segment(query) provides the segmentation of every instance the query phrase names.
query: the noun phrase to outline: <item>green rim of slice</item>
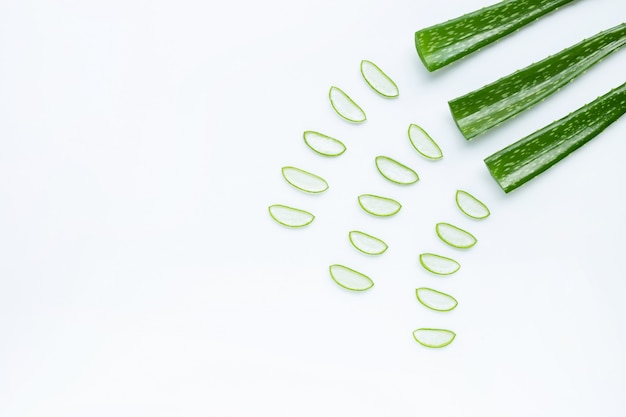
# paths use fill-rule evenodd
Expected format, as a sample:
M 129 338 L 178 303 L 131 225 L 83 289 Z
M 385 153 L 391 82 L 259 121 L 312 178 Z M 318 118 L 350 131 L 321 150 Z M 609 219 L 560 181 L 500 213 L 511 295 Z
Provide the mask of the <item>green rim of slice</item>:
M 330 275 L 334 282 L 345 289 L 353 291 L 366 291 L 374 286 L 374 282 L 368 276 L 346 266 L 338 264 L 334 264 L 329 267 Z
M 414 170 L 387 156 L 377 156 L 375 159 L 377 169 L 384 178 L 393 183 L 401 185 L 408 185 L 413 184 L 419 180 L 419 176 Z
M 399 96 L 399 90 L 395 82 L 375 64 L 368 60 L 362 60 L 360 66 L 360 70 L 363 77 L 367 84 L 376 92 L 382 96 L 388 98 L 394 98 Z
M 420 344 L 426 347 L 431 348 L 442 348 L 449 345 L 455 339 L 456 335 L 453 331 L 445 329 L 425 328 L 421 328 L 413 331 L 413 336 L 416 341 Z
M 473 247 L 478 242 L 475 236 L 465 230 L 451 224 L 444 222 L 436 223 L 436 232 L 439 238 L 445 243 L 456 248 L 465 249 Z
M 416 297 L 419 302 L 426 307 L 434 311 L 445 312 L 451 311 L 457 307 L 458 301 L 450 295 L 430 288 L 423 287 L 416 289 Z
M 325 192 L 329 187 L 327 181 L 316 175 L 307 171 L 291 166 L 286 166 L 281 169 L 283 178 L 292 186 L 297 189 L 309 193 L 313 193 L 315 194 Z
M 488 207 L 485 204 L 468 192 L 463 190 L 457 190 L 455 198 L 458 208 L 466 215 L 474 219 L 478 219 L 479 220 L 487 218 L 490 214 Z
M 419 255 L 420 264 L 428 271 L 438 275 L 450 275 L 456 273 L 460 268 L 460 264 L 453 259 L 439 255 L 431 253 L 423 253 Z
M 390 198 L 383 197 L 371 194 L 363 194 L 358 197 L 358 203 L 364 211 L 375 216 L 382 217 L 387 217 L 392 216 L 399 212 L 402 206 L 399 202 Z
M 414 149 L 425 158 L 432 160 L 442 159 L 443 155 L 441 148 L 423 128 L 416 124 L 410 124 L 408 131 L 408 137 Z
M 282 225 L 292 228 L 297 228 L 306 226 L 313 222 L 315 216 L 311 213 L 307 211 L 291 207 L 285 205 L 275 204 L 268 207 L 270 216 L 277 222 Z
M 339 116 L 348 121 L 355 123 L 361 123 L 365 121 L 366 117 L 365 113 L 359 105 L 353 100 L 342 90 L 339 87 L 331 86 L 328 95 L 332 107 Z
M 330 157 L 334 157 L 339 156 L 346 151 L 346 146 L 339 140 L 316 131 L 305 131 L 303 134 L 305 144 L 313 151 L 323 156 Z
M 382 240 L 378 238 L 363 232 L 354 230 L 349 232 L 349 239 L 352 245 L 358 250 L 363 253 L 370 255 L 379 255 L 383 253 L 388 249 L 388 245 Z

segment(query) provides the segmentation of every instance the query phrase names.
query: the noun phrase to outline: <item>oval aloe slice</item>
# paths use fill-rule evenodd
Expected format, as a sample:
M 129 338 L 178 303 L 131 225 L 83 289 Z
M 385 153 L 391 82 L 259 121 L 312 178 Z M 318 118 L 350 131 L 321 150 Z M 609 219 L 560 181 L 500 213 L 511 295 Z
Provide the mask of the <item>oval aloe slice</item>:
M 318 154 L 325 156 L 333 157 L 338 156 L 344 153 L 347 147 L 339 140 L 315 131 L 305 131 L 303 135 L 306 145 Z
M 400 203 L 392 199 L 370 194 L 363 194 L 358 197 L 359 204 L 363 210 L 370 214 L 377 216 L 391 216 L 396 214 L 402 207 Z
M 413 336 L 417 342 L 426 347 L 433 348 L 440 348 L 444 347 L 448 345 L 453 341 L 456 336 L 454 332 L 444 329 L 422 328 L 413 331 Z
M 314 220 L 315 216 L 307 211 L 283 205 L 278 204 L 269 206 L 269 211 L 270 215 L 274 220 L 283 225 L 294 228 L 306 226 Z
M 331 278 L 340 286 L 349 290 L 356 291 L 364 291 L 370 289 L 374 284 L 372 280 L 367 276 L 359 272 L 345 266 L 337 264 L 334 264 L 329 267 Z
M 471 194 L 466 191 L 462 190 L 457 190 L 456 195 L 456 201 L 457 205 L 462 212 L 468 216 L 475 219 L 483 219 L 489 216 L 490 212 L 486 205 L 479 200 Z
M 470 248 L 477 243 L 477 239 L 470 233 L 458 227 L 444 222 L 436 224 L 436 232 L 440 239 L 447 244 L 456 248 L 464 248 L 462 249 Z
M 377 156 L 375 159 L 376 166 L 381 175 L 388 180 L 396 184 L 407 185 L 415 183 L 419 180 L 418 174 L 410 168 L 398 162 L 391 158 L 384 156 Z
M 430 253 L 424 253 L 420 255 L 420 262 L 423 267 L 427 270 L 435 274 L 440 275 L 450 275 L 456 272 L 460 269 L 460 264 L 456 261 L 450 258 Z
M 388 249 L 388 245 L 380 239 L 360 231 L 349 231 L 349 239 L 352 245 L 358 250 L 369 255 L 379 255 L 383 253 Z
M 416 296 L 419 302 L 426 307 L 432 310 L 443 312 L 452 311 L 458 304 L 457 300 L 453 297 L 445 293 L 429 288 L 424 287 L 416 289 Z
M 438 145 L 423 128 L 415 124 L 410 124 L 408 131 L 408 136 L 411 143 L 417 152 L 428 159 L 441 159 L 443 156 L 441 149 Z
M 357 123 L 364 122 L 366 118 L 365 112 L 342 90 L 338 87 L 332 86 L 329 91 L 329 97 L 331 105 L 338 115 L 348 121 Z
M 399 96 L 399 89 L 392 79 L 380 69 L 377 65 L 370 61 L 362 59 L 360 67 L 361 74 L 369 86 L 375 91 L 381 95 L 388 98 L 394 98 Z
M 282 167 L 282 175 L 289 184 L 298 189 L 310 193 L 320 193 L 326 191 L 329 187 L 327 182 L 322 178 L 316 175 L 298 168 L 290 166 Z

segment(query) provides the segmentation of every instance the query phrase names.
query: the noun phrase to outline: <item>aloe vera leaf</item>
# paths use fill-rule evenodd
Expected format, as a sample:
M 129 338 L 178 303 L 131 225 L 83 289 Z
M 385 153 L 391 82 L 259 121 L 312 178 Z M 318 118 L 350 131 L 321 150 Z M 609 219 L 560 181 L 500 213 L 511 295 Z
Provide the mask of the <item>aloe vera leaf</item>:
M 385 217 L 395 215 L 402 207 L 400 203 L 393 199 L 370 194 L 363 194 L 358 197 L 358 202 L 362 209 L 368 213 L 376 216 Z
M 465 249 L 473 247 L 477 242 L 476 237 L 467 231 L 448 223 L 441 222 L 436 224 L 436 232 L 439 238 L 445 243 L 453 247 Z
M 346 289 L 354 291 L 364 291 L 373 287 L 374 283 L 368 276 L 348 267 L 337 264 L 329 266 L 329 271 L 332 279 L 340 286 Z
M 460 264 L 453 259 L 439 255 L 431 253 L 423 253 L 419 255 L 420 264 L 427 270 L 435 274 L 440 275 L 450 275 L 456 273 L 460 268 Z
M 346 147 L 340 140 L 315 131 L 304 131 L 303 136 L 306 145 L 315 152 L 321 155 L 331 157 L 339 156 L 346 151 Z
M 443 158 L 443 154 L 439 146 L 425 130 L 416 124 L 410 124 L 408 131 L 409 140 L 416 151 L 426 158 L 434 160 Z
M 285 226 L 294 228 L 307 226 L 309 224 L 314 220 L 315 216 L 311 213 L 307 211 L 283 205 L 277 204 L 269 206 L 269 213 L 272 218 L 279 223 Z
M 626 83 L 587 104 L 563 118 L 552 123 L 524 138 L 486 158 L 485 162 L 492 176 L 506 193 L 510 192 L 542 173 L 601 133 L 605 128 L 618 119 L 626 112 Z
M 445 22 L 422 29 L 415 33 L 415 45 L 418 54 L 428 71 L 435 71 L 519 29 L 525 25 L 562 6 L 574 0 L 506 0 Z
M 455 198 L 457 206 L 463 213 L 472 218 L 477 219 L 483 219 L 489 216 L 490 212 L 487 206 L 482 202 L 474 196 L 468 192 L 463 190 L 457 190 Z
M 421 304 L 432 310 L 443 312 L 447 312 L 452 310 L 458 306 L 458 302 L 455 298 L 448 294 L 429 288 L 422 287 L 416 289 L 416 297 Z
M 358 123 L 364 122 L 366 119 L 366 114 L 359 105 L 342 90 L 338 87 L 332 86 L 329 91 L 329 98 L 331 105 L 337 114 L 344 119 L 351 122 Z
M 419 176 L 414 170 L 387 156 L 377 156 L 375 159 L 376 166 L 379 172 L 383 177 L 391 182 L 402 185 L 409 185 L 419 181 Z
M 349 239 L 352 245 L 359 251 L 369 255 L 379 255 L 383 253 L 388 249 L 388 245 L 382 240 L 378 238 L 363 232 L 359 231 L 349 231 Z
M 421 328 L 414 331 L 413 334 L 414 339 L 423 346 L 431 348 L 440 348 L 444 347 L 448 345 L 453 341 L 456 336 L 456 334 L 452 331 L 444 329 Z
M 626 44 L 626 24 L 622 23 L 585 40 L 545 59 L 513 73 L 479 89 L 478 89 L 448 102 L 453 117 L 459 129 L 466 139 L 470 140 L 540 102 L 582 74 L 610 54 Z
M 361 60 L 360 70 L 362 75 L 368 85 L 375 91 L 381 95 L 388 98 L 394 98 L 399 96 L 399 90 L 395 82 L 373 62 L 366 60 Z
M 298 168 L 290 166 L 284 166 L 281 171 L 284 178 L 287 182 L 295 188 L 310 193 L 321 193 L 327 190 L 329 186 L 326 180 L 314 174 Z

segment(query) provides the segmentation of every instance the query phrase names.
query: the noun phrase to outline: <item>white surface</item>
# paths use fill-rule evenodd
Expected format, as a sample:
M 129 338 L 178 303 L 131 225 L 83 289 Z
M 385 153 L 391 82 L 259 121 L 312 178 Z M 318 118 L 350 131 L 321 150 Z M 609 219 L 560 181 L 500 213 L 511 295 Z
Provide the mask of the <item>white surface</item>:
M 455 128 L 445 101 L 625 20 L 626 3 L 619 0 L 582 0 L 463 61 L 431 75 L 422 66 L 413 47 L 413 31 L 491 3 L 485 0 L 420 2 L 410 1 L 207 2 L 203 1 L 4 1 L 0 3 L 0 411 L 1 417 L 390 415 L 399 416 L 622 416 L 626 407 L 625 267 L 624 165 L 626 120 L 622 120 L 549 172 L 508 196 L 500 192 L 481 159 L 622 83 L 626 51 L 618 52 L 540 106 L 469 144 Z M 391 185 L 377 173 L 373 158 L 381 153 L 399 159 L 419 172 L 420 182 L 407 188 Z M 288 164 L 321 174 L 331 185 L 322 196 L 303 195 L 286 184 L 279 171 Z M 371 291 L 353 295 L 333 284 L 326 268 L 340 262 L 369 274 L 377 283 Z M 358 71 L 361 59 L 371 59 L 400 86 L 400 98 L 388 101 L 371 92 Z M 365 109 L 369 120 L 360 126 L 344 122 L 332 111 L 326 95 L 331 84 L 341 87 Z M 291 231 L 272 222 L 266 208 L 275 203 L 301 206 L 318 216 L 309 228 Z M 427 162 L 411 148 L 405 133 L 410 123 L 419 123 L 440 143 L 445 155 L 442 161 Z M 355 196 L 365 193 L 386 195 L 401 200 L 404 209 L 391 219 L 376 219 L 360 211 Z M 476 235 L 479 243 L 467 252 L 453 251 L 437 239 L 433 227 L 439 220 L 454 223 Z M 341 139 L 349 149 L 337 159 L 324 159 L 303 145 L 302 131 L 316 129 Z M 461 272 L 445 279 L 431 276 L 418 265 L 418 254 L 427 250 L 455 256 L 462 264 Z M 485 221 L 467 220 L 454 205 L 454 190 L 464 188 L 486 201 L 493 215 Z M 415 287 L 434 287 L 460 300 L 452 313 L 429 312 L 415 299 Z M 410 334 L 418 327 L 445 327 L 458 333 L 454 343 L 441 351 L 417 345 Z M 382 257 L 367 257 L 350 246 L 346 233 L 357 228 L 384 239 L 391 247 Z

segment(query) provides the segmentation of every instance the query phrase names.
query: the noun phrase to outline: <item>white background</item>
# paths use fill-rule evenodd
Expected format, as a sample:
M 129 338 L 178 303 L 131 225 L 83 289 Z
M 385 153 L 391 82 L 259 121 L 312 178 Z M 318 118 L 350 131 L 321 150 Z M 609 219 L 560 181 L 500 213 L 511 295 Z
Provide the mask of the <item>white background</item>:
M 426 71 L 413 48 L 414 31 L 490 4 L 488 0 L 392 1 L 147 1 L 1 0 L 0 5 L 0 415 L 4 417 L 393 415 L 398 416 L 624 416 L 626 412 L 626 302 L 624 181 L 626 177 L 626 120 L 619 120 L 588 145 L 525 186 L 506 196 L 491 178 L 482 159 L 624 82 L 626 51 L 619 51 L 551 98 L 504 125 L 468 144 L 449 117 L 447 101 L 625 20 L 626 3 L 621 0 L 580 0 L 450 67 L 432 74 Z M 398 83 L 401 93 L 396 100 L 383 99 L 370 90 L 358 73 L 361 59 L 372 59 Z M 283 165 L 294 165 L 326 177 L 331 189 L 319 196 L 304 195 L 286 184 L 279 171 Z M 365 109 L 369 120 L 360 126 L 344 122 L 330 108 L 326 94 L 331 84 L 343 88 Z M 379 176 L 372 160 L 382 153 L 415 168 L 422 180 L 409 188 L 390 184 Z M 366 293 L 350 293 L 332 283 L 327 267 L 340 262 L 371 275 L 377 285 Z M 438 220 L 452 222 L 474 233 L 480 242 L 468 252 L 453 251 L 437 239 L 433 227 Z M 420 124 L 440 143 L 446 157 L 437 163 L 424 160 L 410 147 L 405 133 L 410 123 Z M 318 217 L 307 229 L 282 228 L 268 216 L 267 207 L 275 202 L 305 208 Z M 302 141 L 303 130 L 317 130 L 342 139 L 349 149 L 340 158 L 326 159 L 311 152 Z M 355 197 L 366 192 L 397 198 L 404 207 L 393 219 L 375 219 L 360 210 Z M 452 313 L 432 313 L 417 302 L 413 291 L 423 285 L 452 293 L 461 303 Z M 348 245 L 347 231 L 358 228 L 385 239 L 391 248 L 381 258 L 366 257 Z M 463 265 L 457 274 L 443 279 L 420 269 L 417 255 L 428 250 L 454 257 Z M 493 215 L 484 221 L 470 221 L 454 205 L 454 191 L 460 187 L 474 193 L 489 205 Z M 455 330 L 458 338 L 444 350 L 430 350 L 414 342 L 411 332 L 419 327 L 441 327 Z

